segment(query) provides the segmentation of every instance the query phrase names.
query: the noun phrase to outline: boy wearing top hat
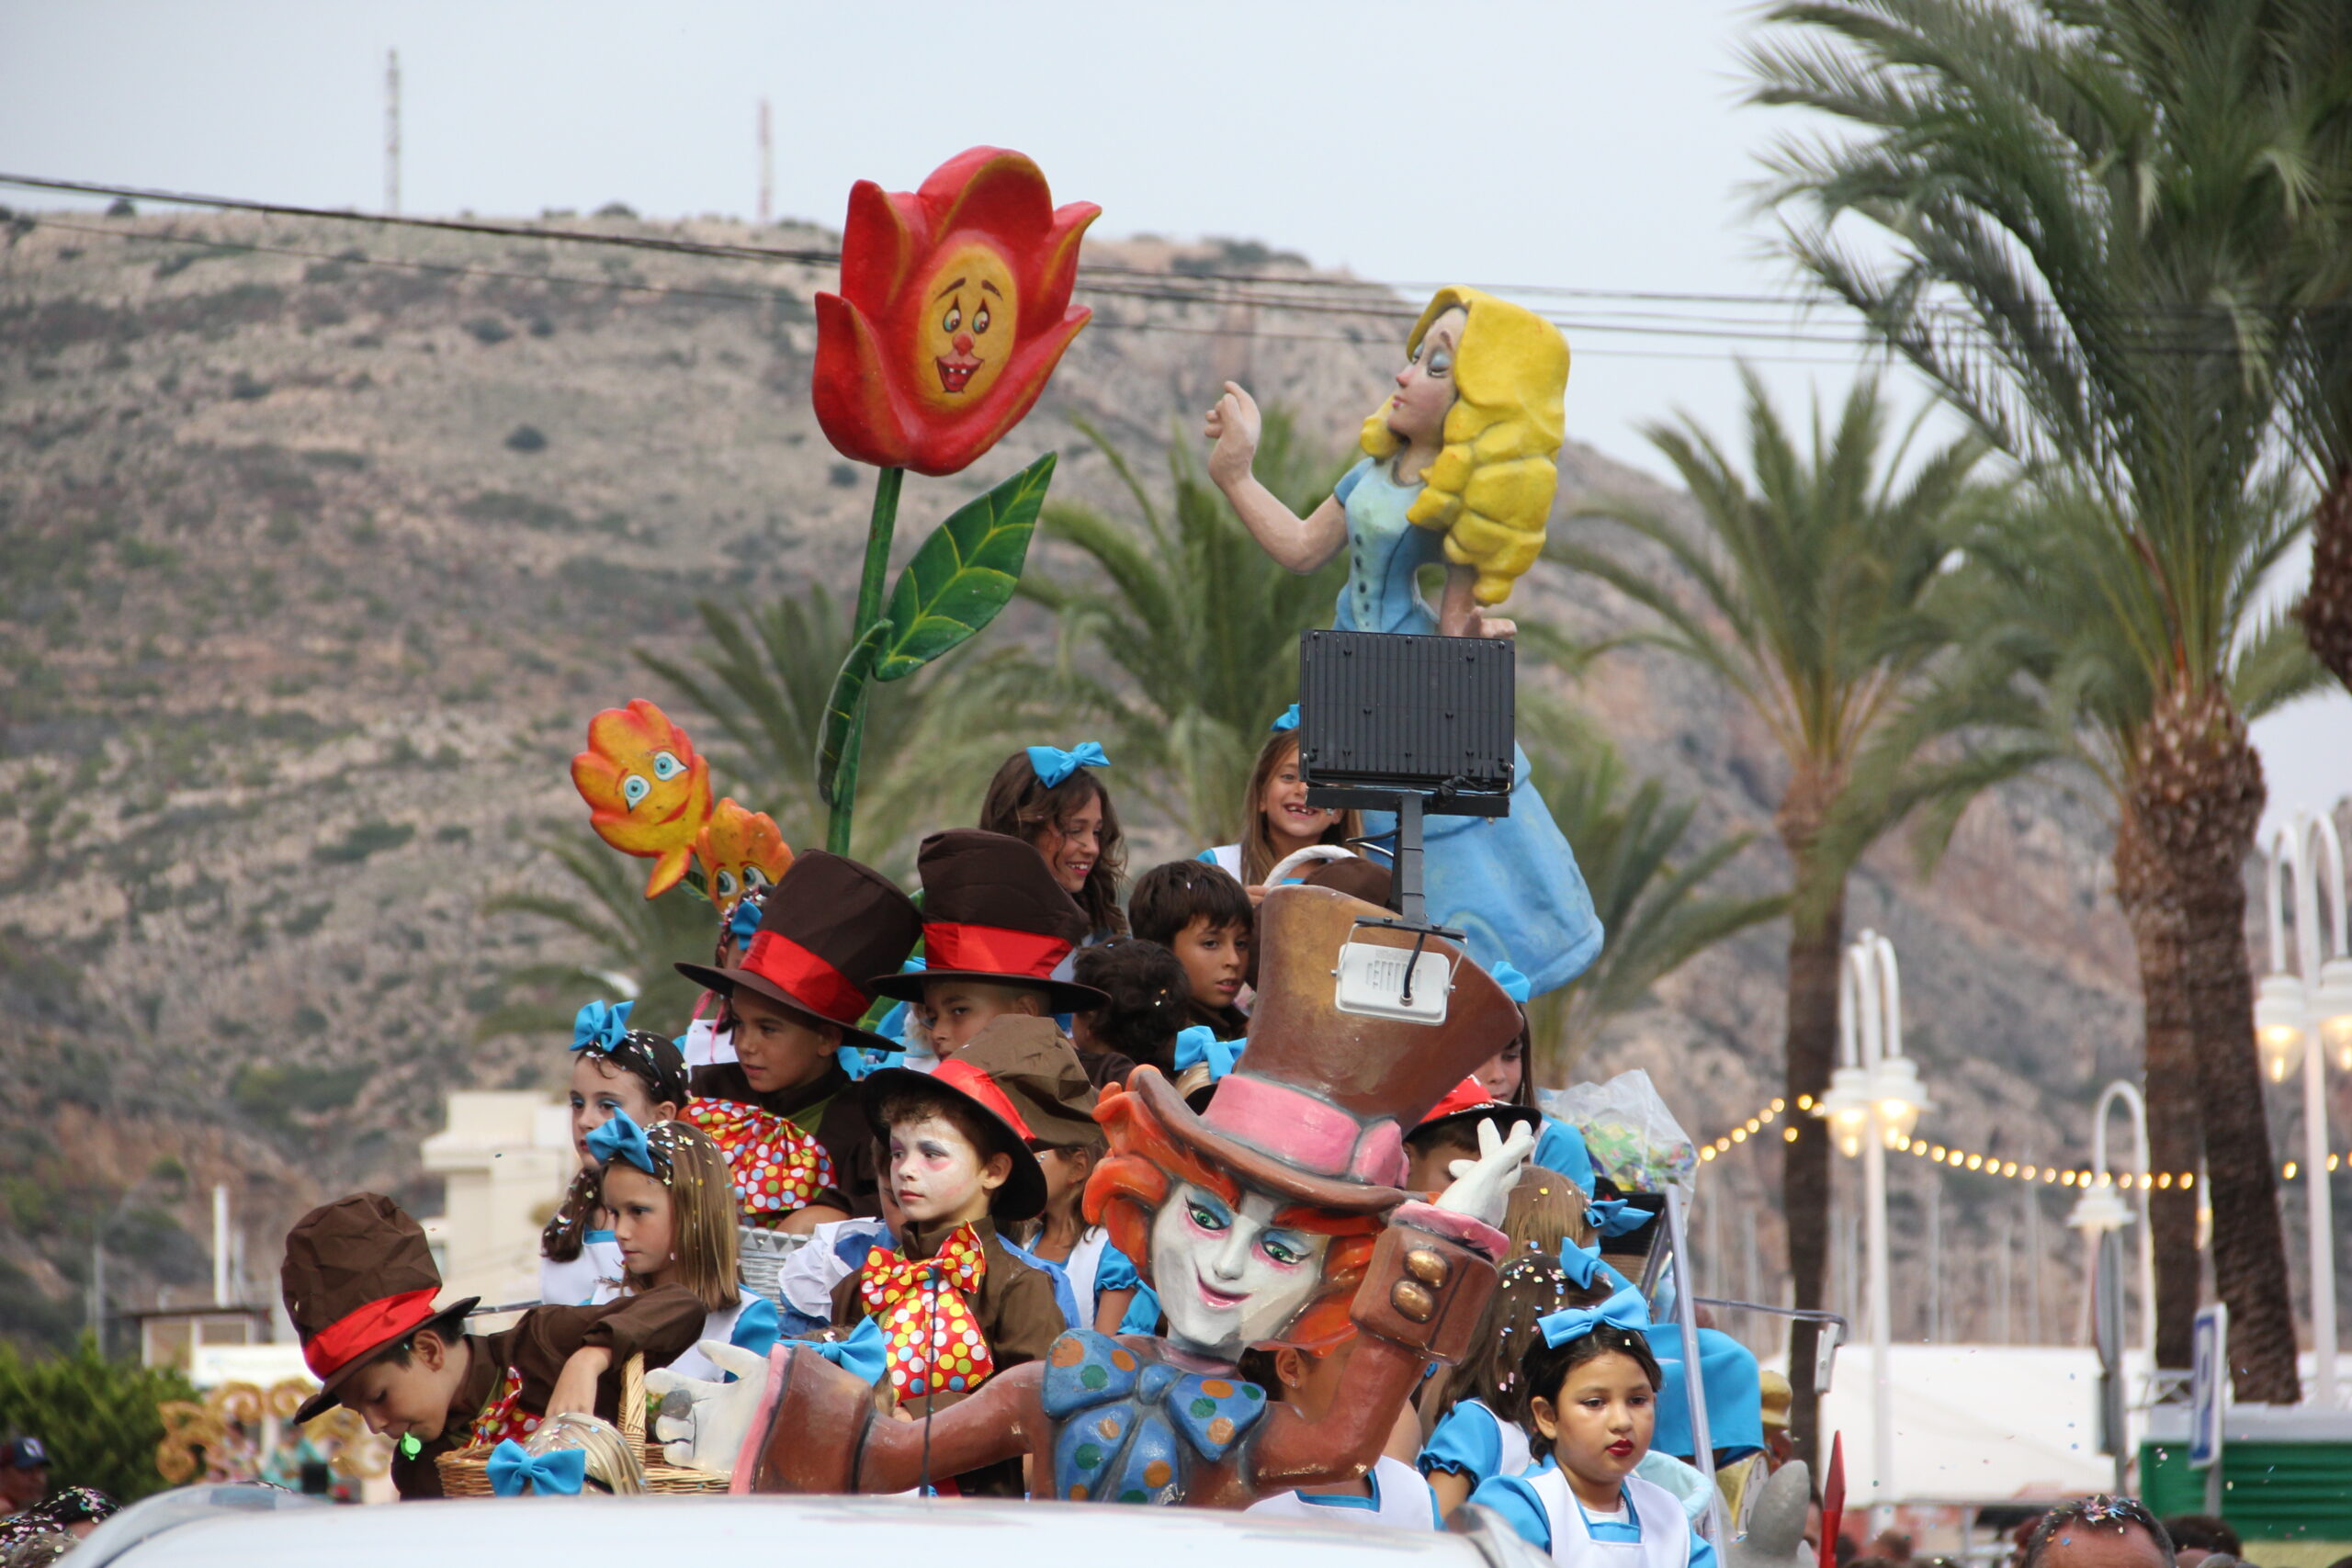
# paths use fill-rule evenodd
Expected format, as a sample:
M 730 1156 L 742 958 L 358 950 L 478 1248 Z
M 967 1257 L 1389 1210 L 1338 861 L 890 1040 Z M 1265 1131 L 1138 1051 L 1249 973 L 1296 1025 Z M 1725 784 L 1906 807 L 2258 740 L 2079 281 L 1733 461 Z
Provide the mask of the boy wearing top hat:
M 802 1134 L 812 1136 L 830 1160 L 832 1180 L 813 1202 L 785 1217 L 778 1229 L 803 1233 L 820 1223 L 879 1213 L 873 1140 L 860 1100 L 835 1053 L 844 1043 L 890 1050 L 899 1047 L 857 1027 L 876 995 L 873 977 L 899 971 L 922 931 L 922 914 L 899 888 L 864 864 L 818 850 L 801 852 L 768 892 L 758 929 L 734 967 L 678 963 L 677 971 L 727 998 L 737 1060 L 695 1068 L 690 1089 L 703 1113 L 696 1120 L 727 1154 L 740 1190 L 763 1147 Z
M 341 1403 L 397 1445 L 390 1473 L 402 1500 L 442 1496 L 436 1457 L 455 1450 L 527 1435 L 550 1412 L 581 1411 L 616 1421 L 623 1365 L 634 1354 L 661 1366 L 692 1347 L 703 1328 L 707 1309 L 684 1286 L 664 1286 L 599 1306 L 533 1308 L 510 1329 L 485 1336 L 464 1333 L 466 1315 L 479 1298 L 436 1306 L 441 1281 L 422 1228 L 390 1198 L 360 1192 L 312 1210 L 289 1230 L 281 1276 L 285 1303 L 311 1370 L 323 1384 L 295 1414 L 299 1425 Z
M 990 1021 L 1008 1016 L 1045 1017 L 1101 1008 L 1110 999 L 1102 990 L 1061 978 L 1067 961 L 1088 935 L 1088 919 L 1035 849 L 1020 839 L 978 829 L 955 829 L 930 835 L 917 855 L 924 902 L 921 919 L 926 966 L 921 973 L 878 975 L 872 987 L 878 994 L 918 1006 L 937 1055 L 944 1061 L 965 1048 Z
M 833 1325 L 846 1331 L 870 1316 L 881 1326 L 887 1348 L 885 1376 L 877 1386 L 917 1421 L 953 1405 L 998 1373 L 1040 1358 L 1069 1324 L 1049 1272 L 1006 1245 L 999 1228 L 1033 1218 L 1046 1207 L 1047 1181 L 1033 1147 L 1069 1139 L 1074 1112 L 1062 1100 L 1072 1086 L 1089 1088 L 1073 1049 L 1049 1021 L 1017 1015 L 998 1019 L 932 1074 L 886 1067 L 859 1085 L 874 1134 L 884 1143 L 883 1177 L 901 1222 L 896 1247 L 874 1247 L 861 1269 L 834 1287 Z M 1015 1459 L 972 1469 L 954 1478 L 962 1495 L 1020 1497 L 1023 1493 L 1021 1463 Z

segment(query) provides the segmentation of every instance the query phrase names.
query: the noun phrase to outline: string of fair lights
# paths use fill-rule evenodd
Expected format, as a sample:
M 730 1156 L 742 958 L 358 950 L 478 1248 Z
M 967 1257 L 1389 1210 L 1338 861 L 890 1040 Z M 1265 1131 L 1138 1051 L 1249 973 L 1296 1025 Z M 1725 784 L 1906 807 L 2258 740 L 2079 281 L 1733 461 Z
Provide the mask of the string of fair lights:
M 1951 1168 L 1995 1178 L 2065 1188 L 2088 1188 L 2111 1185 L 2122 1190 L 2136 1190 L 2143 1182 L 2151 1190 L 2194 1189 L 2195 1172 L 2156 1172 L 2143 1178 L 2135 1172 L 2097 1172 L 2089 1168 L 2010 1159 L 1895 1133 L 1887 1139 L 1888 1149 Z M 1751 1142 L 1765 1142 L 1768 1130 L 1786 1115 L 1787 1100 L 1777 1096 L 1744 1122 L 1698 1148 L 1699 1160 L 1708 1164 Z M 2280 1167 L 2280 1179 L 2294 1182 L 2302 1172 L 2302 1163 L 2290 1159 Z M 1797 1102 L 1800 1113 L 1815 1114 L 1813 1096 L 1802 1095 Z M 2345 1156 L 2331 1152 L 2325 1165 L 2330 1174 L 2341 1169 Z M 1794 1125 L 1780 1126 L 1781 1140 L 1792 1143 L 1798 1135 Z

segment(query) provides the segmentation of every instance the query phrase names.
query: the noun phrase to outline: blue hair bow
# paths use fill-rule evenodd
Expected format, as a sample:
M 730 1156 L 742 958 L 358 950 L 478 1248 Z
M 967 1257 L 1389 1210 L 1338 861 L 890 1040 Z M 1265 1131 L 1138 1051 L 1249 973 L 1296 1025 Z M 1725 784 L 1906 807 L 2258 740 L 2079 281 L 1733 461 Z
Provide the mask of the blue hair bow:
M 1212 1082 L 1220 1080 L 1233 1071 L 1246 1045 L 1246 1041 L 1226 1041 L 1216 1039 L 1214 1030 L 1208 1025 L 1192 1025 L 1182 1030 L 1176 1034 L 1173 1064 L 1178 1074 L 1204 1064 L 1210 1071 Z
M 1560 1261 L 1564 1271 L 1579 1289 L 1590 1289 L 1597 1279 L 1604 1278 L 1614 1282 L 1619 1288 L 1629 1288 L 1630 1282 L 1612 1267 L 1602 1261 L 1597 1246 L 1591 1248 L 1580 1247 L 1571 1240 L 1563 1238 L 1560 1250 Z
M 1498 961 L 1490 972 L 1491 976 L 1514 1002 L 1522 1006 L 1528 1001 L 1531 990 L 1531 982 L 1525 975 L 1507 960 Z
M 625 1111 L 616 1111 L 609 1120 L 588 1133 L 585 1142 L 590 1154 L 606 1167 L 617 1158 L 650 1175 L 657 1175 L 650 1145 L 642 1130 Z
M 740 898 L 729 915 L 729 932 L 730 939 L 737 943 L 748 943 L 757 933 L 763 913 L 763 906 L 748 897 Z
M 1555 1348 L 1589 1335 L 1604 1324 L 1629 1334 L 1645 1333 L 1651 1326 L 1646 1304 L 1639 1291 L 1629 1285 L 1615 1292 L 1597 1307 L 1565 1310 L 1540 1317 L 1536 1324 L 1547 1345 Z
M 587 1454 L 580 1449 L 555 1450 L 541 1455 L 531 1455 L 521 1443 L 508 1438 L 494 1448 L 487 1462 L 488 1478 L 495 1496 L 513 1497 L 526 1494 L 576 1495 L 583 1489 Z
M 576 1051 L 592 1048 L 607 1053 L 616 1050 L 628 1030 L 628 1021 L 634 1005 L 633 1000 L 612 1003 L 595 999 L 582 1006 L 575 1016 L 573 1039 L 570 1050 Z
M 1301 722 L 1300 704 L 1293 703 L 1270 726 L 1271 732 L 1279 733 L 1295 730 Z
M 1026 748 L 1026 753 L 1038 782 L 1048 788 L 1057 786 L 1081 767 L 1107 768 L 1111 763 L 1102 746 L 1095 741 L 1083 741 L 1068 751 L 1048 746 L 1033 746 Z
M 1652 1211 L 1629 1208 L 1627 1201 L 1620 1199 L 1600 1199 L 1594 1201 L 1587 1210 L 1587 1223 L 1601 1235 L 1613 1237 L 1628 1235 L 1649 1223 L 1656 1216 Z
M 810 1350 L 871 1385 L 876 1383 L 886 1370 L 887 1347 L 876 1319 L 870 1316 L 862 1319 L 854 1330 L 844 1340 L 831 1341 L 789 1339 L 779 1342 L 785 1346 Z

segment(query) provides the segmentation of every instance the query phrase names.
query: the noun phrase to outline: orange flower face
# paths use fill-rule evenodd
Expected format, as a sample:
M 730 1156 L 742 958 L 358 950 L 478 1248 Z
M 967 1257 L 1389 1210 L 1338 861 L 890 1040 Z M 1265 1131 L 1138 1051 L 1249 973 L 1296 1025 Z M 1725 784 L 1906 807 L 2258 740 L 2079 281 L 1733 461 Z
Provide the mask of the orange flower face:
M 767 814 L 750 811 L 730 798 L 721 798 L 695 842 L 695 853 L 703 869 L 707 894 L 724 919 L 745 893 L 778 880 L 794 857 L 775 822 Z
M 603 710 L 590 721 L 587 750 L 573 756 L 571 771 L 575 787 L 592 809 L 591 826 L 608 844 L 628 854 L 654 860 L 645 893 L 651 899 L 682 881 L 696 840 L 712 814 L 707 761 L 698 756 L 685 732 L 650 701 L 633 699 L 625 708 Z
M 958 471 L 981 456 L 1031 409 L 1090 310 L 1069 307 L 1082 231 L 1101 209 L 1085 202 L 1055 209 L 1042 172 L 1022 154 L 985 147 L 970 150 L 936 170 L 916 193 L 886 193 L 870 181 L 853 187 L 842 246 L 841 293 L 817 295 L 818 341 L 811 400 L 828 438 L 844 457 L 936 476 Z

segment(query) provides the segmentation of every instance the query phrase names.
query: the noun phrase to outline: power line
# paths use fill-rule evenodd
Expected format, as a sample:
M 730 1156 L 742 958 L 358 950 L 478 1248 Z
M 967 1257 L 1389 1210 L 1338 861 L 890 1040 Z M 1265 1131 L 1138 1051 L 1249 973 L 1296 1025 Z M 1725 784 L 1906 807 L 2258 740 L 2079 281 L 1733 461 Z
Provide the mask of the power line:
M 1419 314 L 1416 307 L 1389 285 L 1335 277 L 1275 278 L 1258 274 L 1178 272 L 1102 264 L 1081 267 L 1080 287 L 1088 293 L 1183 304 L 1408 320 Z M 590 232 L 476 220 L 414 218 L 2 174 L 0 184 L 332 221 L 356 222 L 539 241 L 598 244 L 719 258 L 831 266 L 839 263 L 839 251 L 698 242 L 677 238 Z M 1567 313 L 1540 312 L 1565 331 L 1865 350 L 1883 347 L 1876 334 L 1817 333 L 1797 326 L 1720 317 L 1679 317 L 1657 310 Z M 1711 302 L 1785 309 L 1806 301 L 1763 296 L 1614 291 L 1529 285 L 1495 287 L 1491 291 L 1592 299 Z M 1929 306 L 1920 313 L 1930 321 L 1943 316 L 1943 333 L 1972 337 L 1985 336 L 1973 316 L 1956 306 Z M 2201 344 L 2141 344 L 2143 353 L 2196 355 L 2215 352 Z M 726 297 L 717 292 L 640 286 L 641 291 Z M 1293 296 L 1341 292 L 1355 296 L 1348 302 Z M 2193 307 L 2131 307 L 2132 312 L 2160 314 Z M 1634 325 L 1599 318 L 1604 314 L 1656 324 Z M 1220 335 L 1271 335 L 1228 327 Z M 569 280 L 580 286 L 605 286 L 599 280 Z M 1643 356 L 1713 358 L 1707 355 L 1684 356 L 1645 353 Z M 1151 322 L 1140 330 L 1173 330 Z

